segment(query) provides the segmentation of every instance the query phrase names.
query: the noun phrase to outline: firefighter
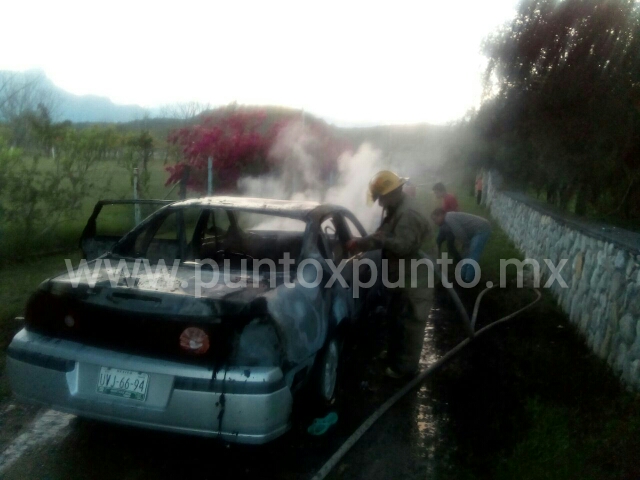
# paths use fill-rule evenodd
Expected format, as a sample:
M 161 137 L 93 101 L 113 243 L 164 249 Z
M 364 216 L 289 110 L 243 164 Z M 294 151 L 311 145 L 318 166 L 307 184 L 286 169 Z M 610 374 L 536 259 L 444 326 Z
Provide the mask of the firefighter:
M 401 281 L 401 263 L 404 263 L 404 282 L 397 288 L 386 287 L 390 301 L 388 310 L 389 324 L 388 349 L 387 357 L 389 364 L 386 373 L 389 377 L 398 378 L 414 375 L 417 371 L 424 338 L 424 332 L 431 303 L 431 291 L 428 287 L 424 264 L 419 269 L 415 286 L 411 282 L 411 260 L 420 258 L 419 251 L 430 233 L 428 222 L 403 191 L 403 186 L 407 180 L 390 171 L 381 171 L 371 179 L 368 192 L 370 203 L 377 201 L 384 210 L 384 216 L 381 224 L 375 233 L 366 237 L 350 240 L 347 246 L 351 252 L 382 249 L 382 259 L 388 263 L 388 285 Z

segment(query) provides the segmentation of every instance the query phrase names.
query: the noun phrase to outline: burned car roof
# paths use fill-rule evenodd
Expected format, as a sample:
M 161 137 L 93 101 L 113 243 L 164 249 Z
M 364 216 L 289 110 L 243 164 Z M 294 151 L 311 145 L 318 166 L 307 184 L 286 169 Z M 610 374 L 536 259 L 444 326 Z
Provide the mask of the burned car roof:
M 172 204 L 170 208 L 192 206 L 213 207 L 218 207 L 233 210 L 239 210 L 284 216 L 301 219 L 313 216 L 322 216 L 328 213 L 336 211 L 344 211 L 344 208 L 336 205 L 326 204 L 310 201 L 301 201 L 229 196 L 212 196 L 178 201 Z

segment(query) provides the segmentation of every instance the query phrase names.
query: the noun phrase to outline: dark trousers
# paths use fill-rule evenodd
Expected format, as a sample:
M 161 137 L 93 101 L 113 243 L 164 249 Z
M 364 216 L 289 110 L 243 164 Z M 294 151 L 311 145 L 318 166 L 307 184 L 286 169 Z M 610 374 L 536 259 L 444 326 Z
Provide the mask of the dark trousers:
M 390 301 L 388 312 L 388 358 L 391 366 L 397 371 L 403 373 L 415 373 L 419 367 L 419 362 L 423 346 L 426 323 L 432 305 L 433 295 L 432 289 L 424 287 L 412 288 L 407 287 L 402 289 L 389 289 Z

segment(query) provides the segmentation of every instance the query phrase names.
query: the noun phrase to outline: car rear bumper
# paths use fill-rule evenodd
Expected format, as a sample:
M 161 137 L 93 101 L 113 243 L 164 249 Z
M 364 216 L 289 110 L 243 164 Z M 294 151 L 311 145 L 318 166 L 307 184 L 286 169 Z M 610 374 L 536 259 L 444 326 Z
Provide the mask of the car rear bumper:
M 293 398 L 281 370 L 276 367 L 235 367 L 213 373 L 211 368 L 115 352 L 40 335 L 23 329 L 14 338 L 8 349 L 7 369 L 12 389 L 18 398 L 48 406 L 56 410 L 105 421 L 183 433 L 217 437 L 233 442 L 257 444 L 266 443 L 288 431 Z M 98 393 L 97 384 L 101 366 L 148 373 L 148 390 L 144 401 Z

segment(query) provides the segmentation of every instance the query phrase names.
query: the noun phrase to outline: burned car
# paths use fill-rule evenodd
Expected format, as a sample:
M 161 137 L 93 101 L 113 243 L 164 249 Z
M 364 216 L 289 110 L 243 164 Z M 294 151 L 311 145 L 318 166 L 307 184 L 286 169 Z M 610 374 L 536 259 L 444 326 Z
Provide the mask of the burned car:
M 314 203 L 233 197 L 210 197 L 174 202 L 158 210 L 120 239 L 97 235 L 95 223 L 104 203 L 96 208 L 81 238 L 86 259 L 79 267 L 43 282 L 27 303 L 24 328 L 14 338 L 8 349 L 7 367 L 13 391 L 19 398 L 85 417 L 124 424 L 222 438 L 228 441 L 257 444 L 269 441 L 288 431 L 294 398 L 303 387 L 321 402 L 330 402 L 335 394 L 343 331 L 374 304 L 373 258 L 356 267 L 357 283 L 345 246 L 348 240 L 366 233 L 354 215 L 342 207 Z M 341 282 L 330 279 L 342 260 Z

